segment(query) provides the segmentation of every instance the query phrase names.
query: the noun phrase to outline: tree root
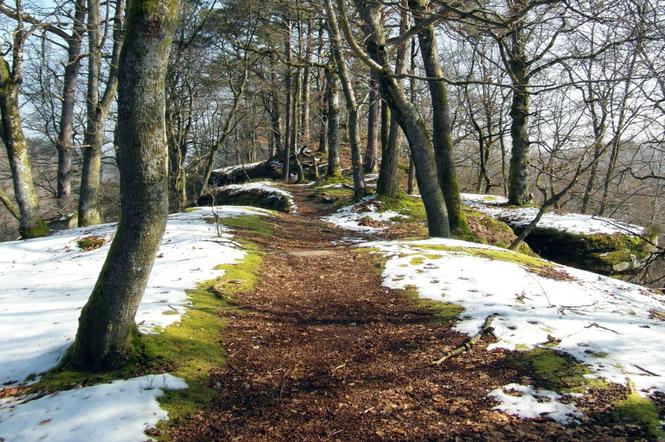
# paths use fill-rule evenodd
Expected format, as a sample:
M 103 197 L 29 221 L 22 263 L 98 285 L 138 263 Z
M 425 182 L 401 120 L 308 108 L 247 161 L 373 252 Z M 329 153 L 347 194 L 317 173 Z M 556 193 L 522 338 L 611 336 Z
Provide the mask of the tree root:
M 497 315 L 493 314 L 486 317 L 480 331 L 475 335 L 465 340 L 462 344 L 447 352 L 439 359 L 432 362 L 432 365 L 440 365 L 447 360 L 451 358 L 459 355 L 469 350 L 483 337 L 488 334 L 493 332 L 492 322 Z

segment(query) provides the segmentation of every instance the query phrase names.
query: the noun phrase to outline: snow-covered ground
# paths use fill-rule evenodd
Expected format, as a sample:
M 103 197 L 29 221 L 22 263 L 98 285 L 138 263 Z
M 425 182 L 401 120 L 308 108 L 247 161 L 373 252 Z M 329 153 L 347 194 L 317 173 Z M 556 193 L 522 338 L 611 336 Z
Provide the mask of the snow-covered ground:
M 613 219 L 576 213 L 546 212 L 538 223 L 538 227 L 544 229 L 549 228 L 574 234 L 616 234 L 641 235 L 646 231 L 643 227 L 618 221 Z M 508 223 L 514 227 L 527 226 L 537 215 L 539 209 L 535 207 L 529 207 L 519 208 L 502 206 L 508 203 L 508 199 L 502 196 L 462 193 L 461 197 L 463 203 L 493 217 Z
M 25 398 L 8 400 L 0 402 L 0 439 L 7 442 L 20 441 L 77 442 L 97 441 L 112 442 L 143 441 L 147 439 L 144 431 L 155 426 L 160 421 L 168 418 L 167 414 L 160 406 L 156 399 L 166 390 L 181 389 L 188 388 L 184 381 L 168 374 L 146 376 L 60 392 L 29 401 Z
M 56 364 L 75 336 L 79 312 L 90 294 L 107 254 L 115 229 L 115 223 L 58 232 L 51 236 L 31 240 L 0 243 L 0 371 L 0 384 L 23 381 L 28 375 L 44 372 Z M 221 276 L 222 271 L 214 269 L 217 264 L 232 264 L 244 256 L 244 252 L 233 243 L 227 230 L 221 226 L 222 235 L 218 238 L 216 226 L 205 221 L 212 216 L 211 208 L 201 208 L 193 211 L 171 215 L 143 298 L 136 317 L 140 331 L 146 333 L 178 321 L 188 304 L 185 290 L 194 287 L 197 282 Z M 107 242 L 101 247 L 90 251 L 81 250 L 76 241 L 89 236 L 103 237 Z M 248 208 L 224 206 L 217 209 L 219 217 L 267 212 Z
M 400 218 L 404 218 L 404 216 L 394 211 L 385 210 L 380 212 L 379 208 L 380 202 L 375 202 L 376 197 L 372 195 L 363 198 L 358 202 L 352 205 L 342 207 L 334 213 L 323 218 L 323 220 L 345 229 L 360 232 L 374 232 L 382 230 L 386 228 L 375 224 L 389 224 L 393 219 Z M 369 221 L 366 225 L 364 220 Z
M 362 243 L 361 247 L 375 248 L 388 258 L 383 273 L 384 286 L 403 289 L 409 286 L 416 287 L 420 297 L 462 305 L 465 310 L 455 329 L 472 336 L 476 334 L 487 316 L 497 314 L 492 326 L 498 341 L 489 347 L 524 350 L 548 343 L 548 347 L 568 353 L 589 366 L 595 376 L 617 383 L 625 383 L 629 378 L 639 391 L 646 394 L 665 390 L 665 323 L 653 317 L 655 312 L 665 312 L 664 298 L 642 287 L 592 273 L 551 263 L 545 272 L 536 273 L 519 263 L 482 256 L 484 252 L 497 252 L 511 256 L 514 252 L 490 246 L 454 240 L 431 239 L 419 241 L 395 241 Z
M 259 190 L 272 195 L 269 198 L 284 198 L 288 201 L 289 211 L 297 211 L 293 196 L 290 192 L 286 191 L 275 186 L 273 182 L 266 181 L 256 182 L 227 185 L 220 188 L 225 191 L 230 195 L 232 195 L 246 191 Z
M 58 232 L 51 236 L 31 240 L 0 243 L 0 386 L 23 383 L 30 375 L 44 372 L 56 365 L 74 339 L 81 309 L 88 299 L 107 254 L 116 227 L 115 223 Z M 143 430 L 167 416 L 155 400 L 163 388 L 185 388 L 184 382 L 169 375 L 159 375 L 89 387 L 74 391 L 62 392 L 31 401 L 21 398 L 0 402 L 0 440 L 10 441 L 53 440 L 83 441 L 94 440 L 146 440 Z M 136 317 L 141 333 L 153 333 L 179 320 L 189 304 L 185 290 L 195 287 L 197 282 L 222 276 L 223 270 L 214 268 L 221 264 L 232 264 L 242 259 L 245 253 L 233 240 L 228 230 L 209 222 L 214 216 L 229 217 L 250 214 L 264 215 L 271 212 L 261 209 L 225 206 L 216 208 L 199 208 L 170 216 L 147 287 Z M 78 240 L 93 236 L 106 240 L 101 248 L 85 251 L 79 247 Z

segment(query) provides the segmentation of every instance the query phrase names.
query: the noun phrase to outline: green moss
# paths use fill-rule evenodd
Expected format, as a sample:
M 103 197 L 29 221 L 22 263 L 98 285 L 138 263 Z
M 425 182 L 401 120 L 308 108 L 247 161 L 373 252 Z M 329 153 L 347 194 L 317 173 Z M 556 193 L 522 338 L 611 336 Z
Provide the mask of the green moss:
M 425 222 L 427 219 L 424 205 L 421 198 L 414 197 L 401 192 L 399 192 L 395 198 L 384 197 L 382 196 L 377 199 L 383 203 L 380 209 L 382 211 L 394 211 L 406 217 L 401 219 L 404 221 L 411 222 Z
M 219 314 L 219 310 L 230 310 L 237 314 L 242 314 L 233 304 L 232 298 L 239 293 L 253 291 L 262 261 L 261 253 L 254 246 L 240 263 L 220 266 L 226 272 L 221 278 L 200 283 L 197 288 L 187 292 L 193 305 L 183 317 L 179 324 L 168 327 L 158 334 L 142 336 L 142 343 L 147 360 L 158 367 L 166 367 L 173 374 L 186 380 L 188 388 L 184 390 L 167 391 L 159 400 L 162 406 L 168 413 L 171 420 L 182 418 L 195 411 L 215 397 L 215 391 L 210 388 L 208 375 L 210 370 L 224 364 L 225 358 L 219 342 L 226 323 Z
M 250 232 L 263 237 L 271 237 L 274 233 L 274 228 L 273 224 L 269 222 L 266 216 L 258 215 L 242 215 L 238 216 L 218 218 L 219 224 L 234 230 Z M 209 221 L 214 223 L 214 219 L 209 219 Z
M 326 186 L 331 185 L 340 184 L 352 186 L 353 184 L 352 180 L 344 176 L 340 175 L 328 176 L 322 177 L 321 179 L 317 180 L 314 186 L 315 189 L 319 189 Z M 330 190 L 327 188 L 323 190 Z
M 617 402 L 612 412 L 612 416 L 621 423 L 628 424 L 632 424 L 647 429 L 654 440 L 661 440 L 665 439 L 665 431 L 662 430 L 659 415 L 659 408 L 650 400 L 641 396 L 636 393 L 630 393 L 626 399 Z
M 413 265 L 420 265 L 424 263 L 425 261 L 425 257 L 421 256 L 415 256 L 410 260 L 410 264 Z
M 471 256 L 475 256 L 488 259 L 514 263 L 529 268 L 545 268 L 552 267 L 552 264 L 540 258 L 506 250 L 498 250 L 456 246 L 449 246 L 429 244 L 420 244 L 416 247 L 426 250 L 434 250 L 448 252 L 465 254 Z
M 87 251 L 93 250 L 99 248 L 105 244 L 107 240 L 103 237 L 97 236 L 91 235 L 93 236 L 89 236 L 81 238 L 77 241 L 77 244 L 80 249 Z
M 409 298 L 421 309 L 428 311 L 432 316 L 434 322 L 441 324 L 451 325 L 457 321 L 465 309 L 461 306 L 456 304 L 426 299 L 420 297 L 416 288 L 412 286 L 408 286 L 403 292 L 405 296 Z
M 243 261 L 233 264 L 218 266 L 226 272 L 220 278 L 199 283 L 196 288 L 186 291 L 192 305 L 183 316 L 180 322 L 160 330 L 157 334 L 143 335 L 133 334 L 134 347 L 139 351 L 122 370 L 103 373 L 89 373 L 69 370 L 49 372 L 33 387 L 33 391 L 54 391 L 107 382 L 116 379 L 138 376 L 146 373 L 169 372 L 184 379 L 189 387 L 183 390 L 165 391 L 159 402 L 168 413 L 171 421 L 181 419 L 198 410 L 217 396 L 209 384 L 209 371 L 224 364 L 225 356 L 219 342 L 227 322 L 219 313 L 224 310 L 239 314 L 243 313 L 235 307 L 232 297 L 240 293 L 252 291 L 257 280 L 257 275 L 262 262 L 262 254 L 258 247 L 249 243 L 243 243 L 243 247 L 247 252 Z M 168 424 L 162 421 L 158 426 L 164 430 Z
M 537 252 L 548 258 L 561 263 L 597 272 L 608 274 L 629 270 L 632 266 L 633 256 L 638 260 L 646 258 L 652 251 L 652 247 L 647 241 L 635 236 L 624 234 L 575 234 L 552 228 L 536 228 L 529 236 L 527 240 L 532 248 Z M 519 233 L 519 229 L 515 230 Z
M 584 377 L 592 371 L 585 365 L 565 354 L 551 349 L 537 348 L 528 351 L 524 351 L 512 356 L 510 362 L 530 372 L 536 387 L 543 388 L 559 392 L 570 393 L 574 392 L 579 393 L 584 392 L 589 388 L 602 388 L 610 385 L 602 380 Z
M 46 223 L 40 220 L 34 224 L 29 226 L 25 228 L 22 236 L 26 239 L 33 238 L 41 237 L 47 235 L 49 231 L 48 227 Z

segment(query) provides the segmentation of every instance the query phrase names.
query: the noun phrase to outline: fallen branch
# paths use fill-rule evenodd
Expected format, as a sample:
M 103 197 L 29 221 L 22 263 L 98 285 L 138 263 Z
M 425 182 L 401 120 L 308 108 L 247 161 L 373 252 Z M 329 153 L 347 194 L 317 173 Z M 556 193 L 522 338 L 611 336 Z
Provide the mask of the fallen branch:
M 439 359 L 432 362 L 432 365 L 440 365 L 447 360 L 453 357 L 461 354 L 467 351 L 471 348 L 484 336 L 493 332 L 492 322 L 496 316 L 494 313 L 485 318 L 484 322 L 479 332 L 475 335 L 467 339 L 460 345 L 449 351 Z

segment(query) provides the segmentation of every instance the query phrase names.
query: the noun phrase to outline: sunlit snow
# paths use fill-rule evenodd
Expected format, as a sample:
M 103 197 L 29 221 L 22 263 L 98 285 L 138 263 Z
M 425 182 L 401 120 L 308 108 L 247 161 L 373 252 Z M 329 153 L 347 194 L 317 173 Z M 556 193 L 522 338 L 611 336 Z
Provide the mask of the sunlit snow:
M 590 366 L 595 375 L 617 383 L 625 383 L 628 377 L 642 393 L 647 394 L 656 390 L 665 392 L 665 324 L 653 315 L 665 311 L 664 298 L 642 287 L 577 269 L 551 263 L 550 276 L 538 274 L 517 263 L 484 257 L 476 251 L 501 251 L 508 254 L 515 253 L 503 249 L 455 240 L 431 239 L 420 241 L 363 242 L 360 247 L 374 247 L 388 258 L 383 274 L 384 285 L 391 288 L 403 289 L 409 286 L 416 287 L 420 297 L 457 304 L 466 308 L 455 329 L 469 335 L 475 335 L 488 315 L 497 314 L 493 324 L 498 341 L 489 348 L 528 349 L 547 343 L 550 348 L 566 352 Z
M 160 406 L 156 399 L 166 390 L 183 389 L 188 387 L 183 380 L 168 374 L 144 376 L 127 380 L 117 380 L 110 383 L 96 385 L 73 390 L 59 392 L 29 401 L 24 398 L 14 398 L 0 402 L 0 439 L 8 442 L 17 441 L 82 442 L 95 441 L 112 442 L 143 441 L 148 438 L 143 431 L 155 426 L 160 420 L 168 419 L 168 415 Z
M 645 229 L 640 226 L 624 223 L 613 219 L 576 213 L 552 212 L 545 212 L 537 226 L 542 229 L 553 229 L 574 234 L 620 234 L 639 235 L 644 234 Z M 539 208 L 535 207 L 524 207 L 520 208 L 503 206 L 509 201 L 502 196 L 461 193 L 462 202 L 484 213 L 508 223 L 513 227 L 523 227 L 528 225 L 537 215 Z
M 373 222 L 388 223 L 397 218 L 404 218 L 404 216 L 394 211 L 379 211 L 376 206 L 371 202 L 377 198 L 374 196 L 368 196 L 363 198 L 358 202 L 352 205 L 344 206 L 334 213 L 323 218 L 323 220 L 345 229 L 354 231 L 365 232 L 376 232 L 384 229 L 384 227 L 379 227 L 371 225 L 363 225 L 363 220 L 367 219 Z
M 55 366 L 75 336 L 80 310 L 88 299 L 107 254 L 116 228 L 114 223 L 63 231 L 47 237 L 29 240 L 0 243 L 0 361 L 0 384 L 23 381 L 29 375 L 43 372 Z M 218 265 L 234 263 L 245 255 L 232 239 L 232 235 L 221 225 L 218 237 L 217 225 L 205 221 L 213 217 L 212 208 L 200 208 L 189 212 L 176 214 L 169 217 L 166 230 L 143 298 L 136 317 L 140 330 L 145 333 L 178 321 L 188 304 L 185 290 L 194 287 L 197 282 L 221 276 L 223 271 L 214 268 Z M 92 235 L 105 238 L 107 242 L 98 250 L 82 251 L 77 244 L 78 239 Z M 219 217 L 224 217 L 248 214 L 264 214 L 268 211 L 225 206 L 216 208 Z

